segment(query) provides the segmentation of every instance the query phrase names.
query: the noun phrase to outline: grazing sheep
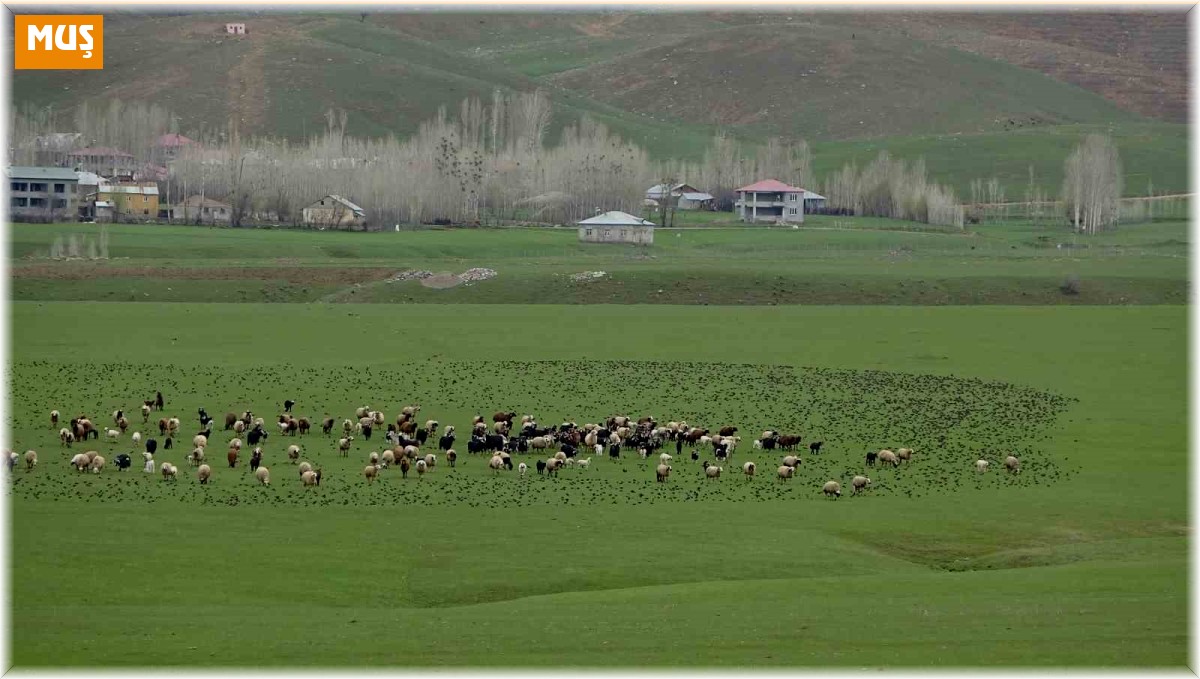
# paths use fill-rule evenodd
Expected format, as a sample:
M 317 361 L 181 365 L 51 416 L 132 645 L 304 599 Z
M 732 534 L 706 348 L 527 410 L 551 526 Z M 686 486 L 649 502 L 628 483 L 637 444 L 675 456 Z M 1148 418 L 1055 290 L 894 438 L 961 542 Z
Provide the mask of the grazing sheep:
M 155 470 L 155 464 L 152 453 L 148 452 L 143 453 L 144 463 L 144 473 L 149 473 L 153 474 Z
M 662 453 L 660 456 L 660 463 L 670 465 L 673 460 L 673 458 L 670 454 L 666 453 Z
M 885 449 L 880 451 L 878 454 L 878 460 L 882 463 L 887 463 L 895 467 L 899 466 L 900 462 L 895 453 L 890 450 Z
M 106 437 L 110 443 L 114 442 L 120 437 L 121 433 L 120 431 L 112 429 L 108 429 L 106 432 Z
M 809 449 L 811 454 L 819 454 L 822 446 L 823 446 L 823 441 L 815 441 L 809 444 Z
M 369 484 L 373 482 L 377 475 L 380 468 L 380 465 L 370 464 L 364 468 L 363 472 L 364 476 Z M 311 474 L 313 472 L 306 472 Z
M 494 454 L 490 459 L 488 465 L 490 469 L 492 469 L 494 475 L 498 471 L 503 468 L 504 464 L 504 459 L 498 454 Z
M 565 452 L 559 450 L 553 457 L 561 462 L 565 462 L 567 456 Z
M 861 492 L 866 488 L 870 486 L 871 482 L 870 478 L 859 475 L 855 475 L 852 480 L 852 494 L 856 495 Z
M 381 457 L 380 463 L 383 469 L 395 464 L 396 459 L 394 451 L 389 449 L 384 451 Z
M 705 473 L 706 477 L 710 479 L 715 479 L 719 477 L 723 468 L 715 465 L 710 465 L 705 468 Z
M 660 463 L 656 468 L 656 482 L 665 483 L 672 469 L 670 465 Z
M 542 460 L 537 460 L 536 465 L 537 473 L 542 476 L 547 466 L 546 461 Z
M 836 481 L 831 480 L 825 483 L 823 487 L 823 493 L 827 496 L 837 498 L 841 496 L 840 484 Z
M 455 450 L 449 448 L 445 454 L 450 467 L 453 469 L 456 465 L 457 454 Z
M 552 474 L 557 477 L 559 471 L 565 464 L 564 460 L 554 457 L 546 459 L 546 468 L 547 475 Z
M 33 469 L 37 464 L 38 458 L 36 451 L 32 450 L 27 450 L 24 455 L 26 470 L 29 471 Z
M 90 459 L 84 453 L 79 453 L 72 456 L 70 463 L 76 470 L 80 472 L 87 468 L 90 464 Z
M 870 467 L 874 467 L 876 463 L 877 457 L 877 452 L 867 452 L 865 459 L 865 465 Z
M 188 457 L 189 462 L 194 466 L 196 466 L 203 462 L 204 458 L 204 448 L 200 447 L 196 447 Z
M 269 469 L 264 466 L 260 466 L 255 472 L 255 477 L 261 484 L 265 486 L 269 485 Z
M 754 450 L 761 450 L 763 447 L 763 443 L 761 439 L 754 439 L 752 446 Z
M 141 446 L 142 436 L 140 432 L 134 432 L 131 436 L 131 441 L 133 446 L 137 447 Z
M 427 454 L 424 458 L 427 468 L 431 471 L 436 464 L 436 456 L 433 454 Z
M 749 478 L 752 478 L 754 475 L 756 470 L 756 466 L 754 462 L 748 461 L 742 465 L 744 475 Z
M 307 487 L 319 485 L 319 480 L 320 476 L 317 472 L 310 470 L 305 470 L 300 476 L 303 486 Z
M 1020 472 L 1020 462 L 1017 457 L 1010 455 L 1005 458 L 1005 466 L 1008 471 L 1015 474 Z
M 528 468 L 526 463 L 523 462 L 518 465 L 518 471 L 520 476 L 524 477 Z
M 792 455 L 784 456 L 782 463 L 787 466 L 792 467 L 796 467 L 800 462 L 800 458 Z
M 161 472 L 165 481 L 169 479 L 173 481 L 177 480 L 177 468 L 170 463 L 164 462 L 161 467 Z
M 416 470 L 418 474 L 419 479 L 423 481 L 423 476 L 427 469 L 427 465 L 424 459 L 417 461 L 415 465 Z
M 338 440 L 338 449 L 340 452 L 342 457 L 348 457 L 348 453 L 353 439 L 351 435 Z
M 60 441 L 62 446 L 70 447 L 75 440 L 74 434 L 68 428 L 60 428 L 59 435 Z
M 290 445 L 287 449 L 287 454 L 288 458 L 293 464 L 297 464 L 300 454 L 300 447 L 297 445 Z
M 904 461 L 906 462 L 911 461 L 913 452 L 912 449 L 906 448 L 899 448 L 896 452 L 896 456 L 900 461 Z
M 794 467 L 786 465 L 781 465 L 777 470 L 778 477 L 781 482 L 793 477 L 795 469 Z
M 115 457 L 115 462 L 119 471 L 125 471 L 131 467 L 132 459 L 130 455 L 123 453 Z
M 590 457 L 588 458 L 576 460 L 576 464 L 579 468 L 586 469 L 590 468 Z
M 302 476 L 305 472 L 312 471 L 312 465 L 307 461 L 303 461 L 298 466 L 298 471 Z
M 206 464 L 202 464 L 198 469 L 197 475 L 199 483 L 202 485 L 206 485 L 211 475 L 211 467 Z
M 980 459 L 975 462 L 974 466 L 977 473 L 985 473 L 987 470 L 989 465 L 989 461 L 985 459 Z

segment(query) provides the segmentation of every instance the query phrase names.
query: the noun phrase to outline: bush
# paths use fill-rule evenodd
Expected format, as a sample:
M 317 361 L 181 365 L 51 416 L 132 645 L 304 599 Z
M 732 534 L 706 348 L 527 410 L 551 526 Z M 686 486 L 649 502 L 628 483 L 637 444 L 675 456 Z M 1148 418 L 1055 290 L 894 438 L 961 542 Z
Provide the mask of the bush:
M 1066 278 L 1060 286 L 1060 291 L 1065 295 L 1078 295 L 1080 292 L 1080 281 L 1076 275 L 1071 275 Z

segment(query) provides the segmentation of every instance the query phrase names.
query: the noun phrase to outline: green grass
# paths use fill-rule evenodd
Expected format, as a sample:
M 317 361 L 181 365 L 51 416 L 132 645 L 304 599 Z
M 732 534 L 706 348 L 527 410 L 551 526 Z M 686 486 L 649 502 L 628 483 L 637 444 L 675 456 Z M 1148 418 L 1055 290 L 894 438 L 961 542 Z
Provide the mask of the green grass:
M 13 296 L 17 300 L 360 302 L 536 304 L 549 303 L 749 304 L 758 305 L 805 304 L 1125 304 L 1184 303 L 1187 298 L 1187 223 L 1159 222 L 1134 225 L 1093 237 L 1075 236 L 1063 229 L 1018 222 L 975 227 L 964 233 L 894 220 L 811 216 L 802 229 L 750 228 L 679 229 L 659 231 L 651 248 L 578 243 L 575 229 L 455 229 L 353 234 L 271 230 L 125 226 L 109 226 L 111 261 L 97 263 L 53 262 L 44 259 L 56 237 L 90 233 L 97 227 L 76 225 L 15 225 L 12 232 Z M 459 273 L 475 266 L 497 270 L 494 279 L 442 290 L 427 288 L 415 281 L 387 282 L 393 272 L 409 269 Z M 729 215 L 679 212 L 679 224 L 691 226 L 729 219 Z M 608 276 L 593 282 L 573 283 L 571 274 L 603 270 Z M 1064 295 L 1060 288 L 1072 276 L 1081 282 L 1078 295 Z
M 415 306 L 267 305 L 16 302 L 12 308 L 13 345 L 11 434 L 15 450 L 39 449 L 39 467 L 13 479 L 13 661 L 18 666 L 693 666 L 1181 666 L 1187 662 L 1186 377 L 1186 308 L 879 307 Z M 637 458 L 565 470 L 558 479 L 491 475 L 478 458 L 407 481 L 391 469 L 372 487 L 359 480 L 370 442 L 358 440 L 345 461 L 320 433 L 298 441 L 330 474 L 319 489 L 305 491 L 281 455 L 289 440 L 272 435 L 265 448 L 273 484 L 257 488 L 245 470 L 216 465 L 213 486 L 196 485 L 182 445 L 157 457 L 182 465 L 178 484 L 111 469 L 112 453 L 127 444 L 95 443 L 111 464 L 101 476 L 71 473 L 46 418 L 50 408 L 105 416 L 120 405 L 130 409 L 158 388 L 190 437 L 200 405 L 215 415 L 248 408 L 271 420 L 285 397 L 298 398 L 298 415 L 345 414 L 357 404 L 383 408 L 390 419 L 403 403 L 464 433 L 471 415 L 503 408 L 535 413 L 542 423 L 595 420 L 615 411 L 738 426 L 745 439 L 734 460 L 759 459 L 760 475 L 750 483 L 731 472 L 706 482 L 691 461 L 680 461 L 664 487 Z M 862 498 L 822 499 L 820 483 L 858 471 L 868 440 L 873 446 L 911 444 L 919 451 L 912 467 L 870 472 L 878 487 Z M 783 486 L 769 476 L 777 456 L 750 449 L 748 440 L 770 424 L 828 441 L 822 456 L 804 455 L 800 477 Z M 1019 477 L 969 470 L 979 451 L 1020 450 L 1027 467 Z M 82 312 L 89 332 L 67 332 Z

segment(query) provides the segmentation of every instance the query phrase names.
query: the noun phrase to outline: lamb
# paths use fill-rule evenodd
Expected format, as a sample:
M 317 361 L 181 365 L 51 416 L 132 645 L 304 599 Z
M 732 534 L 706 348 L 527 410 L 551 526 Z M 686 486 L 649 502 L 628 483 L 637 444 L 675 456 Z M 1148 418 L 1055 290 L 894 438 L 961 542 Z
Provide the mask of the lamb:
M 656 468 L 656 482 L 665 483 L 672 469 L 670 465 L 660 463 Z
M 823 485 L 823 492 L 826 496 L 830 496 L 836 498 L 840 497 L 841 494 L 840 485 L 837 481 L 830 480 Z
M 211 467 L 206 464 L 202 464 L 198 469 L 197 476 L 198 480 L 201 485 L 207 485 L 208 481 L 211 476 Z
M 348 453 L 353 439 L 351 435 L 338 440 L 338 448 L 342 457 L 348 457 Z
M 301 475 L 302 484 L 306 487 L 319 485 L 320 474 L 311 470 L 306 470 Z
M 987 470 L 989 465 L 989 461 L 985 459 L 980 459 L 975 462 L 975 468 L 977 473 L 985 473 Z
M 255 477 L 261 484 L 265 486 L 269 485 L 269 469 L 264 466 L 260 466 L 255 472 Z
M 538 475 L 543 475 L 544 472 L 547 466 L 546 462 L 543 460 L 538 460 L 536 463 L 536 467 Z
M 661 453 L 660 456 L 660 463 L 670 465 L 673 459 L 671 455 L 667 453 Z
M 781 482 L 793 477 L 795 469 L 793 466 L 783 465 L 777 468 L 777 473 L 778 477 Z
M 870 486 L 871 482 L 870 478 L 859 475 L 855 475 L 852 480 L 852 494 L 856 495 L 861 492 L 866 488 Z
M 1020 463 L 1017 457 L 1010 455 L 1005 458 L 1005 466 L 1008 471 L 1015 474 L 1020 472 Z
M 524 477 L 528 468 L 526 463 L 523 462 L 518 465 L 518 471 L 520 476 Z
M 297 445 L 290 445 L 287 449 L 287 454 L 288 458 L 293 464 L 297 464 L 300 454 L 300 447 Z
M 719 477 L 723 468 L 715 465 L 711 465 L 706 467 L 704 471 L 707 478 L 712 479 L 720 478 Z
M 819 454 L 822 446 L 823 446 L 823 441 L 815 441 L 809 444 L 810 454 Z
M 423 480 L 423 476 L 427 469 L 427 465 L 424 459 L 417 461 L 415 466 L 420 480 Z
M 173 481 L 177 480 L 177 468 L 170 463 L 164 462 L 161 467 L 161 472 L 165 481 L 169 479 Z
M 576 464 L 579 468 L 586 469 L 590 468 L 590 457 L 585 459 L 580 459 L 576 461 Z
M 878 460 L 882 463 L 890 463 L 893 467 L 897 467 L 900 463 L 898 458 L 894 452 L 885 449 L 880 451 L 878 454 Z
M 377 476 L 380 466 L 375 464 L 369 464 L 363 469 L 364 476 L 369 484 L 371 484 Z M 312 473 L 311 471 L 306 473 Z
M 763 443 L 761 439 L 754 439 L 752 446 L 754 450 L 761 450 L 763 447 Z
M 106 437 L 110 443 L 115 442 L 120 436 L 121 432 L 117 430 L 112 429 L 108 429 L 106 432 Z
M 754 462 L 748 461 L 742 465 L 744 475 L 748 478 L 752 478 L 754 475 L 756 470 L 756 466 Z
M 30 471 L 37 465 L 38 459 L 36 451 L 32 450 L 27 450 L 24 455 L 26 470 Z

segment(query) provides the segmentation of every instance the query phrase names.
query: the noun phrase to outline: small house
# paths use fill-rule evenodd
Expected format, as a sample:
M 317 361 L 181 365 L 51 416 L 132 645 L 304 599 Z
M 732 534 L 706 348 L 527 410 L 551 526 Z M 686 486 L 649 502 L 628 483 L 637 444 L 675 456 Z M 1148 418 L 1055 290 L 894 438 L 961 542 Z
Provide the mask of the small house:
M 330 228 L 356 230 L 364 230 L 366 223 L 366 215 L 363 209 L 345 198 L 335 195 L 327 195 L 302 209 L 303 223 L 308 226 L 323 228 Z
M 138 168 L 133 155 L 123 150 L 106 147 L 88 147 L 75 150 L 67 154 L 66 159 L 76 169 L 93 172 L 104 177 L 111 177 L 131 174 Z
M 168 133 L 160 136 L 156 142 L 154 150 L 154 159 L 156 162 L 165 163 L 175 160 L 183 149 L 196 144 L 195 141 L 183 135 L 175 133 Z
M 225 203 L 197 195 L 193 195 L 171 207 L 169 212 L 171 220 L 188 224 L 232 224 L 232 207 Z
M 78 210 L 78 186 L 79 178 L 73 170 L 67 168 L 45 167 L 22 167 L 15 166 L 7 168 L 10 184 L 10 214 L 15 221 L 53 222 L 76 219 Z
M 653 201 L 653 205 L 673 205 L 680 210 L 713 209 L 715 199 L 712 195 L 701 191 L 686 183 L 681 183 L 668 188 L 664 183 L 654 186 L 647 190 L 645 197 L 647 201 Z
M 245 23 L 225 23 L 225 30 L 226 34 L 237 35 L 246 35 L 246 27 Z
M 648 245 L 653 243 L 654 223 L 620 211 L 610 211 L 578 222 L 578 237 L 581 242 L 606 243 L 626 243 Z

